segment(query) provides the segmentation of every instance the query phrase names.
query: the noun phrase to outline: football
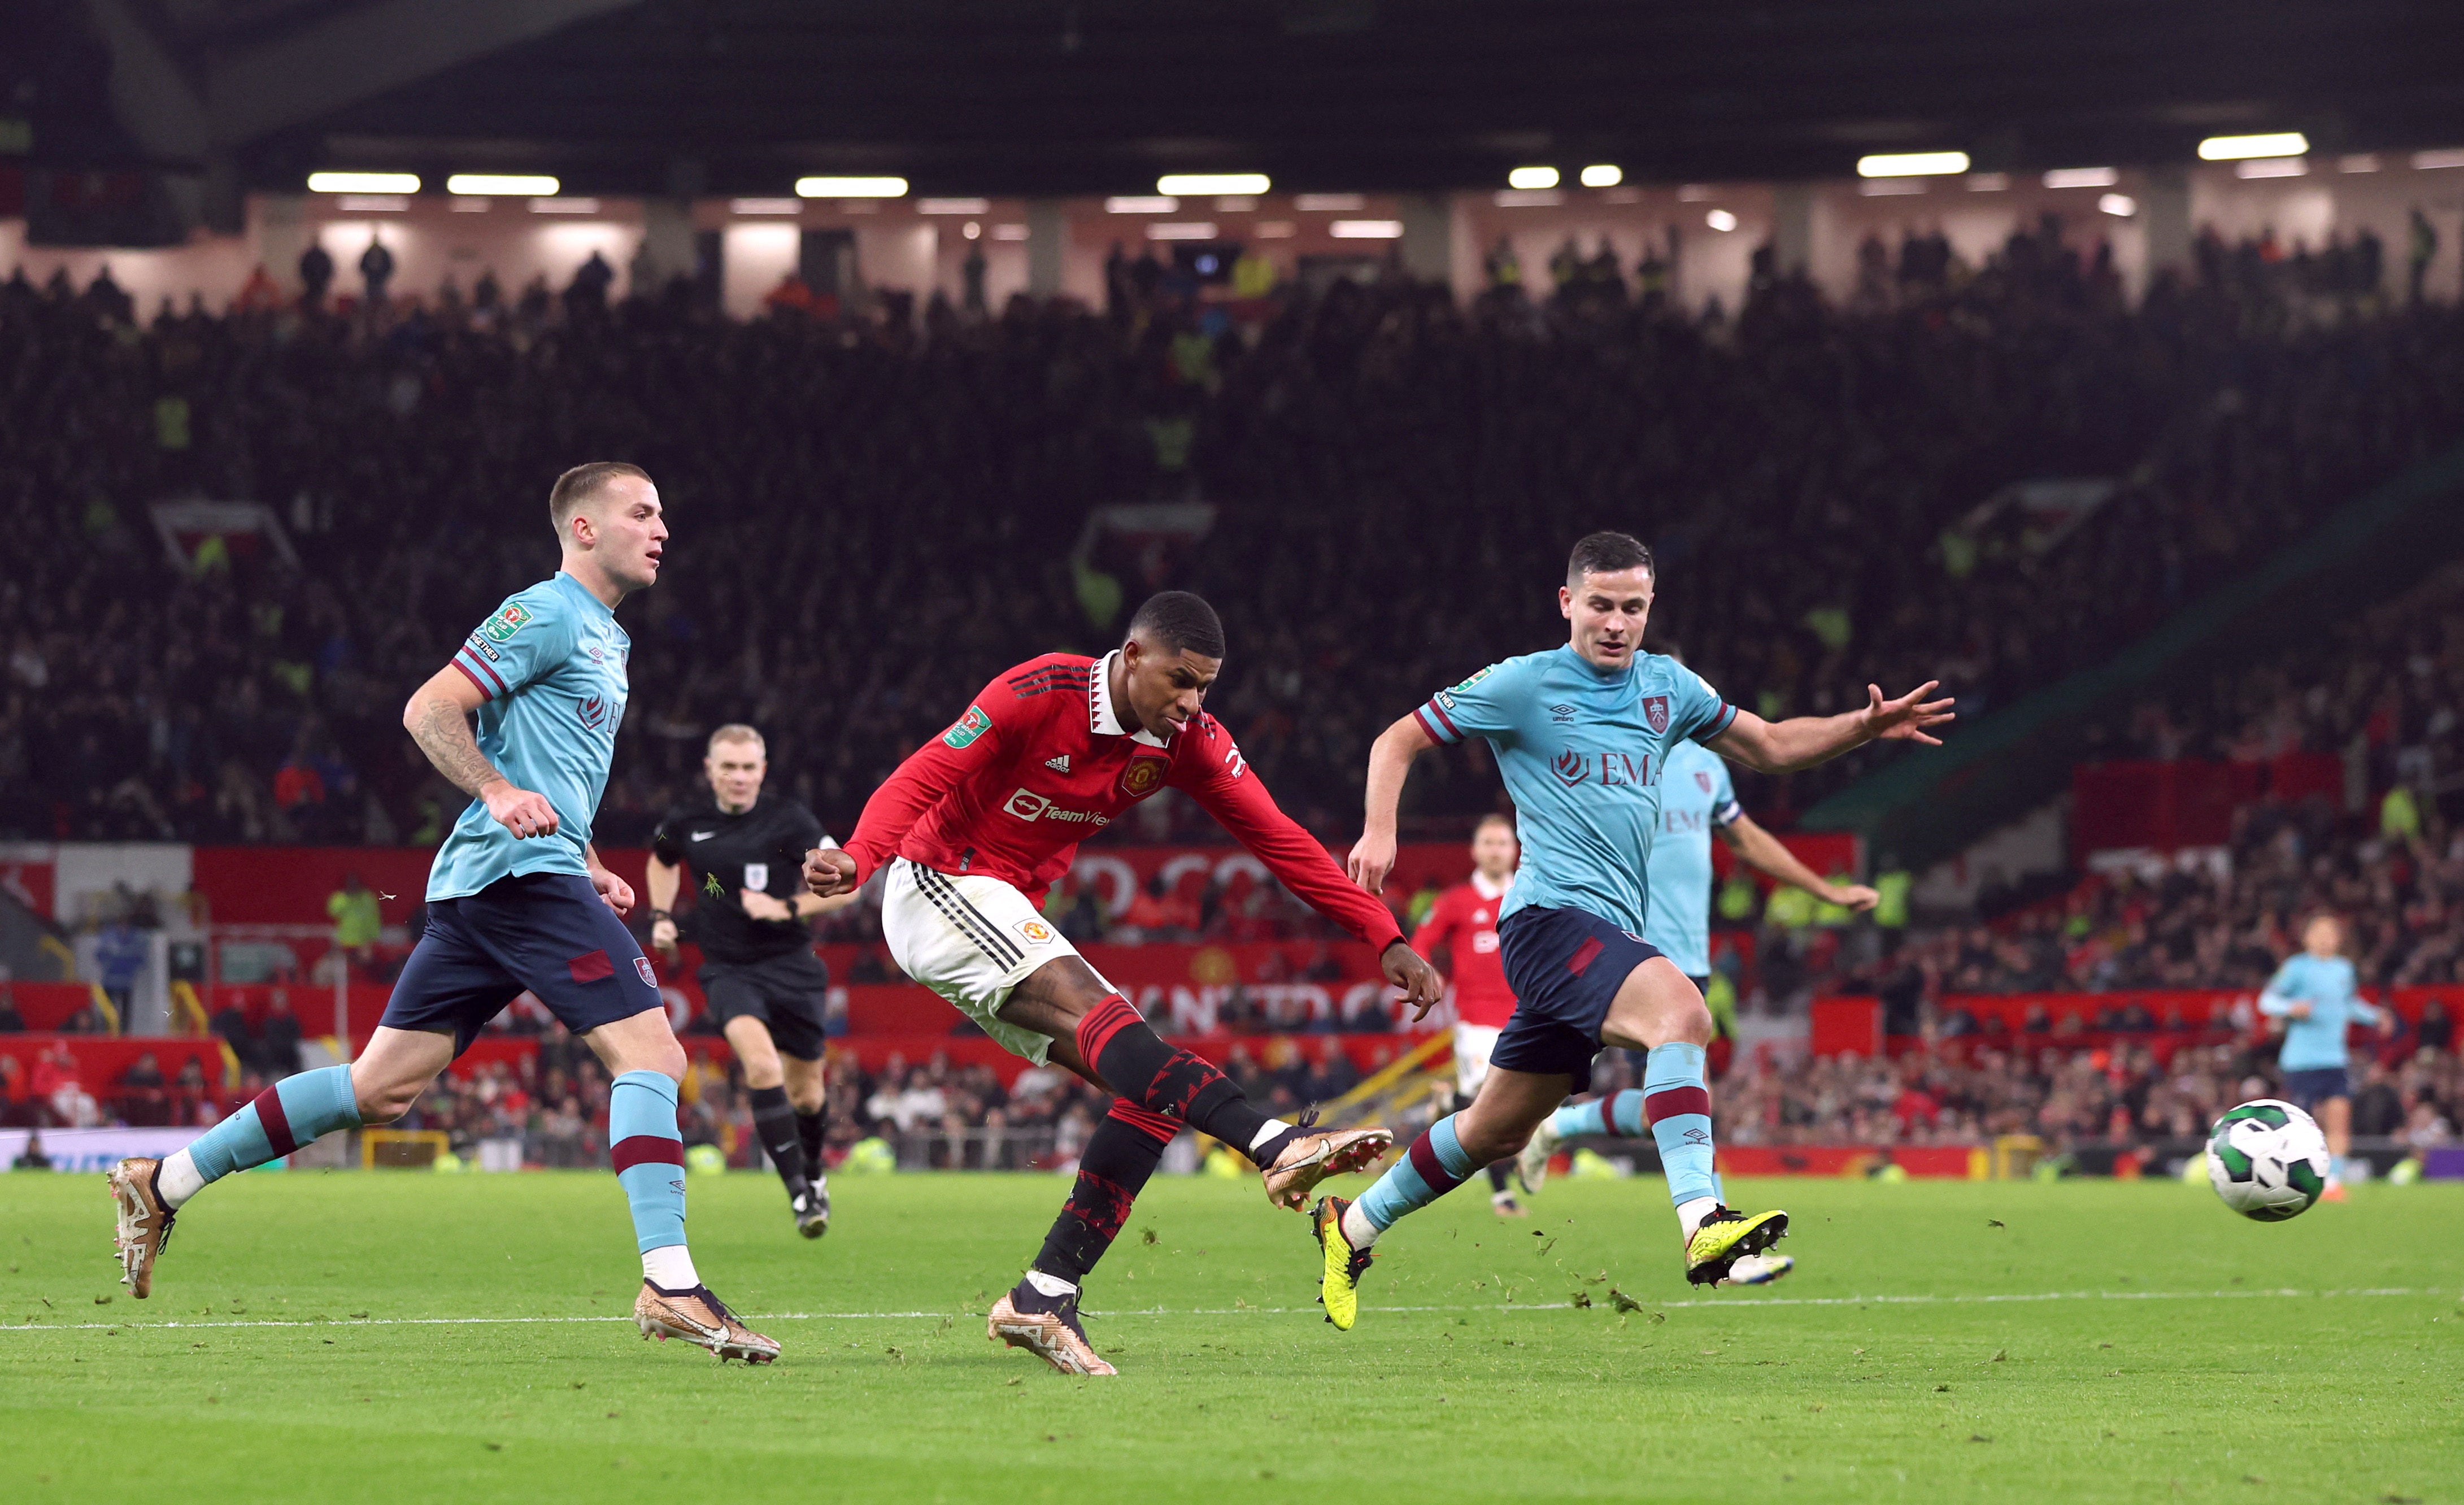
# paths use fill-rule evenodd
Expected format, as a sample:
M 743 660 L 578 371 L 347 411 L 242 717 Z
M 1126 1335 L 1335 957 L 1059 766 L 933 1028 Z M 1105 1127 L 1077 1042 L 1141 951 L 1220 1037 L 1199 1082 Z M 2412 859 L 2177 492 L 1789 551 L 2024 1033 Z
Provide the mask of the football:
M 2279 1099 L 2258 1099 L 2235 1106 L 2220 1117 L 2211 1128 L 2206 1153 L 2210 1181 L 2219 1198 L 2233 1210 L 2258 1221 L 2285 1221 L 2309 1208 L 2323 1191 L 2331 1163 L 2327 1144 L 2315 1120 L 2300 1108 Z

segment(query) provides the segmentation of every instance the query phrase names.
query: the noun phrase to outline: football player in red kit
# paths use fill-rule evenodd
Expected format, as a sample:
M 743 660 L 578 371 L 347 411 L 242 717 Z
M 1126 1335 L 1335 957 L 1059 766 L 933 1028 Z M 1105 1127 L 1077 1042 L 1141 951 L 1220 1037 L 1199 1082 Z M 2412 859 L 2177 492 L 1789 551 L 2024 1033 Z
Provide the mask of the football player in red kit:
M 1488 1070 L 1490 1054 L 1517 1002 L 1505 975 L 1496 927 L 1500 909 L 1521 855 L 1511 817 L 1491 813 L 1478 824 L 1470 850 L 1476 868 L 1468 881 L 1442 892 L 1410 941 L 1413 951 L 1434 958 L 1443 949 L 1455 1004 L 1453 1051 L 1457 1079 L 1454 1111 L 1468 1108 Z M 1487 1166 L 1494 1210 L 1507 1217 L 1526 1215 L 1507 1182 L 1507 1162 Z
M 1100 659 L 1049 653 L 996 677 L 946 732 L 913 754 L 869 802 L 845 848 L 806 855 L 807 886 L 824 896 L 850 891 L 884 869 L 884 937 L 901 968 L 969 1015 L 1006 1049 L 1040 1064 L 1050 1059 L 1117 1096 L 1085 1148 L 1073 1191 L 1028 1273 L 990 1313 L 989 1336 L 1033 1352 L 1066 1374 L 1114 1374 L 1089 1343 L 1078 1312 L 1079 1286 L 1123 1226 L 1133 1201 L 1183 1122 L 1247 1155 L 1261 1169 L 1271 1203 L 1298 1210 L 1321 1179 L 1372 1165 L 1393 1142 L 1388 1130 L 1321 1131 L 1266 1118 L 1214 1066 L 1159 1039 L 1119 991 L 1093 970 L 1037 907 L 1085 839 L 1163 786 L 1180 789 L 1215 817 L 1292 891 L 1378 952 L 1381 970 L 1417 1008 L 1438 1001 L 1443 982 L 1411 947 L 1384 904 L 1352 885 L 1327 851 L 1276 807 L 1223 727 L 1200 708 L 1226 651 L 1217 613 L 1195 594 L 1169 591 L 1148 601 L 1133 618 L 1124 646 Z

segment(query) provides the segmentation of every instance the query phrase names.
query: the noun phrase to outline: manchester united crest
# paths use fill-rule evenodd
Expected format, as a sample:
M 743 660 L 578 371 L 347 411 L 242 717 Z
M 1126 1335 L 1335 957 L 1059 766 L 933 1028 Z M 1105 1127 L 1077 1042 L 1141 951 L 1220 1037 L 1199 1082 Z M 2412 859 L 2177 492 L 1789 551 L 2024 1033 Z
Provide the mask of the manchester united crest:
M 1643 696 L 1641 703 L 1647 723 L 1656 735 L 1665 735 L 1670 723 L 1669 698 L 1666 695 Z
M 1154 792 L 1163 782 L 1169 759 L 1157 757 L 1136 757 L 1129 764 L 1122 775 L 1122 790 L 1132 798 L 1142 798 Z

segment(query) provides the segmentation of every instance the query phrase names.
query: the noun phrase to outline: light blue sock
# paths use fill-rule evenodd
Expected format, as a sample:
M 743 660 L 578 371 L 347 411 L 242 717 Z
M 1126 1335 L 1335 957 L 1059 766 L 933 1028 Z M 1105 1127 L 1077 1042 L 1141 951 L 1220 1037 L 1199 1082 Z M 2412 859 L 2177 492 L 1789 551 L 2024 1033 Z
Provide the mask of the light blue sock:
M 1680 1206 L 1699 1198 L 1718 1198 L 1721 1190 L 1714 1170 L 1715 1151 L 1706 1079 L 1705 1048 L 1684 1042 L 1657 1046 L 1648 1052 L 1642 1092 L 1643 1113 L 1659 1148 L 1673 1204 Z
M 676 1119 L 677 1083 L 660 1072 L 634 1071 L 614 1078 L 609 1096 L 609 1132 L 611 1159 L 628 1202 L 642 1252 L 685 1244 L 684 1151 Z
M 2342 1156 L 2330 1156 L 2329 1180 L 2341 1182 L 2345 1174 L 2346 1166 L 2346 1158 Z
M 1563 1106 L 1552 1116 L 1551 1126 L 1561 1139 L 1585 1135 L 1599 1136 L 1639 1137 L 1643 1131 L 1643 1097 L 1640 1092 L 1626 1089 L 1605 1098 Z
M 1431 1203 L 1463 1182 L 1480 1168 L 1459 1141 L 1453 1114 L 1435 1122 L 1360 1198 L 1355 1206 L 1372 1228 L 1380 1232 L 1406 1214 Z
M 278 1159 L 326 1134 L 362 1123 L 347 1065 L 337 1065 L 295 1074 L 262 1091 L 257 1097 L 193 1140 L 186 1149 L 203 1183 L 209 1184 L 229 1174 Z

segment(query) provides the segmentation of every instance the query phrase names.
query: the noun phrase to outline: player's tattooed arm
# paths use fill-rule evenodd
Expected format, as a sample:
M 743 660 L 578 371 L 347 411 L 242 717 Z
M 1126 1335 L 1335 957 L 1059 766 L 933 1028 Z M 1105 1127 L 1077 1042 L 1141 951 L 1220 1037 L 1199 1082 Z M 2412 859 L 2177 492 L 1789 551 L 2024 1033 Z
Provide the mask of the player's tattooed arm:
M 517 838 L 550 835 L 561 824 L 553 806 L 542 795 L 516 787 L 489 762 L 476 743 L 469 718 L 486 698 L 465 675 L 451 667 L 438 673 L 412 695 L 404 711 L 404 724 L 434 767 L 455 786 L 484 802 L 492 816 Z
M 1903 697 L 1886 700 L 1878 686 L 1869 685 L 1869 705 L 1859 710 L 1825 718 L 1804 717 L 1771 722 L 1740 709 L 1730 726 L 1705 743 L 1723 755 L 1763 773 L 1785 773 L 1810 767 L 1875 740 L 1907 740 L 1929 745 L 1941 745 L 1931 730 L 1954 719 L 1952 698 L 1925 699 L 1939 684 L 1931 680 Z

